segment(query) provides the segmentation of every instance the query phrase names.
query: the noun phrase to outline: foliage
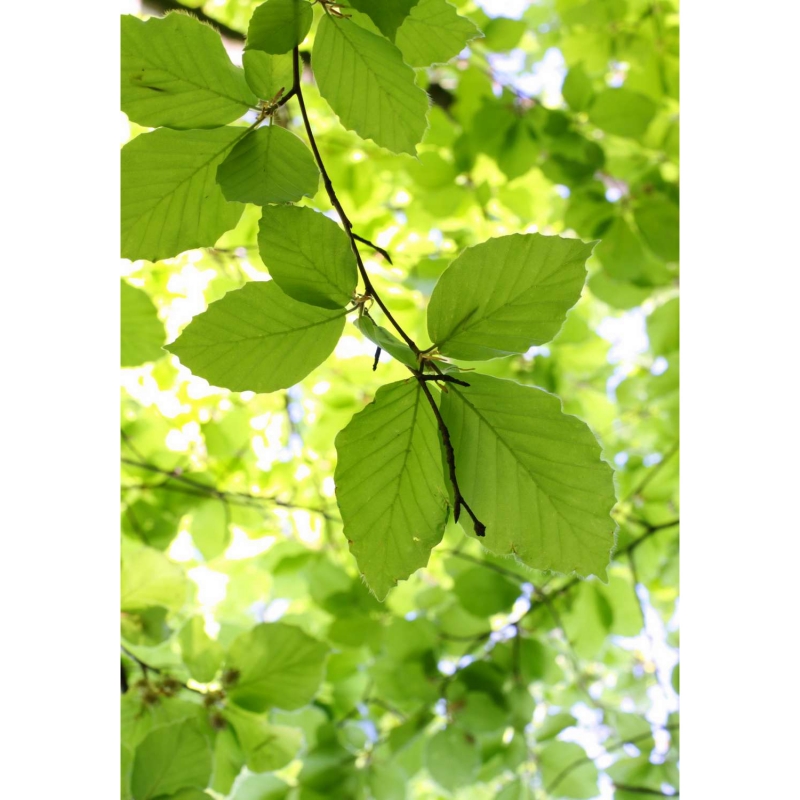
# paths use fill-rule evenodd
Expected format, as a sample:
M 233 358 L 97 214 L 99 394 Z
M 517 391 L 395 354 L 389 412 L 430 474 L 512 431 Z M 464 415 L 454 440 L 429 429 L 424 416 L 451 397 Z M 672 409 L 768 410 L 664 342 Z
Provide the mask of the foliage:
M 488 15 L 469 0 L 359 0 L 343 5 L 305 0 L 231 0 L 203 5 L 201 12 L 242 33 L 241 69 L 211 27 L 186 13 L 122 22 L 122 106 L 131 123 L 131 140 L 122 149 L 122 253 L 128 260 L 122 285 L 122 798 L 371 799 L 623 797 L 677 791 L 678 313 L 677 13 L 670 3 L 552 0 L 529 4 L 519 20 Z M 545 77 L 564 56 L 557 88 Z

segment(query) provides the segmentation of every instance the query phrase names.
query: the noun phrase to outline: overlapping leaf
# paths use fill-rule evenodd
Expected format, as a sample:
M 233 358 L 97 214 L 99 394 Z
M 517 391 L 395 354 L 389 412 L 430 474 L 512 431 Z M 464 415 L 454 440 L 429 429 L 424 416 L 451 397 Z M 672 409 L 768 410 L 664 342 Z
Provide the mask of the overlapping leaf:
M 283 293 L 274 281 L 248 283 L 241 289 L 230 292 L 193 320 L 176 341 L 165 348 L 179 357 L 185 366 L 214 385 L 237 391 L 270 392 L 291 386 L 301 380 L 330 355 L 343 330 L 345 319 L 344 312 L 317 308 L 294 300 Z
M 258 235 L 259 252 L 272 277 L 286 294 L 299 301 L 327 309 L 344 308 L 352 298 L 357 282 L 356 262 L 348 237 L 339 225 L 320 213 L 308 208 L 275 206 L 263 208 Z
M 468 19 L 459 15 L 454 7 L 444 0 L 420 0 L 414 6 L 397 31 L 395 41 L 406 63 L 413 67 L 422 67 L 440 63 L 445 63 L 462 51 L 469 41 L 481 35 L 479 29 Z
M 242 70 L 232 64 L 226 53 L 219 35 L 210 27 L 185 14 L 169 14 L 162 19 L 154 18 L 144 21 L 128 15 L 122 17 L 121 53 L 121 107 L 132 121 L 144 126 L 154 127 L 163 126 L 181 129 L 212 128 L 224 125 L 241 117 L 256 101 L 245 80 Z
M 229 648 L 227 667 L 238 672 L 238 678 L 229 692 L 230 699 L 242 708 L 256 712 L 262 712 L 272 707 L 290 710 L 299 708 L 309 702 L 318 688 L 323 676 L 327 647 L 298 628 L 284 623 L 260 624 L 236 638 Z
M 313 12 L 311 4 L 308 0 L 267 0 L 256 7 L 251 19 L 247 34 L 246 49 L 258 50 L 271 54 L 280 54 L 287 53 L 302 42 L 309 30 L 313 19 Z
M 426 127 L 427 98 L 425 92 L 416 85 L 413 70 L 404 63 L 401 53 L 391 42 L 358 26 L 350 20 L 325 17 L 320 20 L 313 48 L 312 64 L 319 89 L 344 126 L 394 152 L 414 154 Z
M 319 171 L 309 149 L 298 136 L 276 125 L 269 125 L 249 133 L 236 144 L 217 170 L 217 180 L 224 196 L 227 200 L 265 205 L 271 203 L 295 202 L 305 196 L 313 196 L 317 191 L 319 180 Z
M 135 367 L 150 361 L 154 361 L 164 355 L 163 346 L 165 338 L 164 328 L 158 317 L 156 307 L 146 292 L 132 286 L 125 281 L 121 281 L 121 366 L 126 367 Z
M 468 388 L 450 384 L 442 398 L 441 411 L 450 432 L 455 452 L 460 489 L 481 521 L 486 525 L 486 535 L 480 542 L 491 551 L 500 555 L 513 554 L 530 567 L 586 576 L 594 574 L 604 580 L 614 539 L 615 524 L 609 515 L 616 501 L 611 467 L 602 460 L 599 446 L 589 427 L 575 417 L 562 413 L 560 399 L 542 390 L 470 372 Z M 459 523 L 470 524 L 463 514 Z
M 594 247 L 579 240 L 536 234 L 515 234 L 489 240 L 466 250 L 446 270 L 435 287 L 428 308 L 428 333 L 442 354 L 464 360 L 484 360 L 527 351 L 531 346 L 545 343 L 555 336 L 565 320 L 567 312 L 579 299 L 586 275 L 585 262 Z
M 427 563 L 431 549 L 441 541 L 447 516 L 448 502 L 435 417 L 418 383 L 414 380 L 389 384 L 378 391 L 372 404 L 356 415 L 336 439 L 338 461 L 334 477 L 337 497 L 344 525 L 344 534 L 368 585 L 379 599 L 383 599 L 394 585 Z
M 121 159 L 121 240 L 123 257 L 153 261 L 174 256 L 188 249 L 213 245 L 222 234 L 236 225 L 244 209 L 243 204 L 227 202 L 216 182 L 217 167 L 244 132 L 241 128 L 225 127 L 212 130 L 177 131 L 161 129 L 139 135 L 123 147 Z

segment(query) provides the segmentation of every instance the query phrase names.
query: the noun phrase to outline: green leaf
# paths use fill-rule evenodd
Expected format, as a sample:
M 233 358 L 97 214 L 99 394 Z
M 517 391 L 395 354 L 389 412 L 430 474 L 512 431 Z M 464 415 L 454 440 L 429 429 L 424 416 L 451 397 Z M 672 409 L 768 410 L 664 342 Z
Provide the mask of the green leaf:
M 202 683 L 207 683 L 212 681 L 220 667 L 224 658 L 224 650 L 218 641 L 211 639 L 205 630 L 205 624 L 203 618 L 198 615 L 190 619 L 180 631 L 179 638 L 182 659 L 194 679 Z
M 207 311 L 195 317 L 178 338 L 166 348 L 180 358 L 182 364 L 214 385 L 237 391 L 270 392 L 290 387 L 300 381 L 325 360 L 333 350 L 343 330 L 345 319 L 344 313 L 315 308 L 287 297 L 274 281 L 249 283 L 240 289 L 228 293 L 220 300 L 210 305 Z
M 294 202 L 305 196 L 313 196 L 317 192 L 319 181 L 319 171 L 310 150 L 300 138 L 286 129 L 276 125 L 269 125 L 249 133 L 236 144 L 217 170 L 217 181 L 226 199 L 263 205 L 274 203 Z
M 455 580 L 454 591 L 462 606 L 472 614 L 481 617 L 485 617 L 504 612 L 508 612 L 521 593 L 520 587 L 506 577 L 485 567 L 476 566 L 459 573 Z
M 285 766 L 296 756 L 302 745 L 303 737 L 300 729 L 270 724 L 265 716 L 254 713 L 238 708 L 234 705 L 228 705 L 221 714 L 231 724 L 246 758 L 246 765 L 252 772 L 265 772 L 277 770 Z
M 590 105 L 594 97 L 594 92 L 591 80 L 586 73 L 581 63 L 569 69 L 562 87 L 562 94 L 566 102 L 573 111 L 585 111 Z
M 634 216 L 637 225 L 649 248 L 660 258 L 669 262 L 677 262 L 679 258 L 679 211 L 677 206 L 665 197 L 658 195 L 642 201 L 635 209 Z
M 412 369 L 418 369 L 419 365 L 415 355 L 407 345 L 386 329 L 378 325 L 369 316 L 363 315 L 355 321 L 355 325 L 363 335 L 394 358 Z
M 641 276 L 647 259 L 645 252 L 640 240 L 626 220 L 621 217 L 617 217 L 609 228 L 602 234 L 602 240 L 595 250 L 595 254 L 601 262 L 606 273 L 614 279 L 623 281 L 635 280 Z
M 271 707 L 294 710 L 310 702 L 318 688 L 323 676 L 327 647 L 298 628 L 281 623 L 262 623 L 236 638 L 229 648 L 227 667 L 239 671 L 238 679 L 228 693 L 231 700 L 247 710 L 262 712 Z
M 586 244 L 579 240 L 536 234 L 515 234 L 491 239 L 464 251 L 441 276 L 432 294 L 428 309 L 428 334 L 442 354 L 458 359 L 483 360 L 525 352 L 533 345 L 541 345 L 555 337 L 566 318 L 566 313 L 579 299 L 586 275 L 585 262 L 592 252 L 593 244 Z
M 680 345 L 679 330 L 679 298 L 673 298 L 654 310 L 647 318 L 647 329 L 651 352 L 657 355 L 668 355 L 678 350 Z
M 536 741 L 541 742 L 552 739 L 564 729 L 578 725 L 575 716 L 565 712 L 555 714 L 546 716 L 540 727 L 534 733 Z
M 127 553 L 123 559 L 121 578 L 121 610 L 126 611 L 142 610 L 154 606 L 161 606 L 174 610 L 180 609 L 186 600 L 187 580 L 182 568 L 168 559 L 162 552 L 149 547 L 142 547 Z
M 257 50 L 272 54 L 282 54 L 287 53 L 300 44 L 309 32 L 313 19 L 313 9 L 308 0 L 267 0 L 256 7 L 249 24 L 245 46 L 247 50 Z
M 122 279 L 121 284 L 121 367 L 134 367 L 149 362 L 157 360 L 164 355 L 163 346 L 165 339 L 164 328 L 158 317 L 156 307 L 146 292 L 132 286 Z
M 189 529 L 194 543 L 206 561 L 210 561 L 224 552 L 230 542 L 230 536 L 228 525 L 230 512 L 226 505 L 217 498 L 200 501 L 193 509 Z
M 340 226 L 324 215 L 309 208 L 276 206 L 263 208 L 258 235 L 259 254 L 274 280 L 286 294 L 298 301 L 329 309 L 344 308 L 353 297 L 358 278 L 355 258 L 347 235 Z
M 198 789 L 190 788 L 188 789 L 184 789 L 174 794 L 169 796 L 169 800 L 214 800 L 209 794 Z
M 539 757 L 543 783 L 549 796 L 556 798 L 575 798 L 575 800 L 588 800 L 598 795 L 598 771 L 593 762 L 587 758 L 585 750 L 581 746 L 570 742 L 554 741 L 543 748 Z M 582 759 L 586 759 L 583 763 L 568 771 L 566 769 Z
M 383 34 L 389 39 L 394 41 L 396 32 L 412 10 L 417 4 L 419 0 L 350 0 L 350 5 L 356 9 L 368 15 Z
M 121 158 L 121 240 L 123 257 L 153 261 L 171 257 L 189 249 L 213 245 L 222 234 L 236 225 L 244 209 L 243 205 L 226 201 L 216 182 L 217 167 L 246 129 L 226 127 L 213 130 L 176 131 L 163 129 L 141 134 L 123 147 Z
M 232 796 L 232 800 L 284 800 L 287 796 L 291 787 L 283 781 L 271 775 L 255 774 L 246 776 L 236 784 L 236 789 Z
M 245 50 L 242 57 L 245 78 L 252 91 L 260 98 L 268 101 L 273 99 L 281 88 L 288 92 L 293 84 L 293 70 L 292 57 L 288 55 L 272 55 L 259 50 Z
M 500 52 L 506 52 L 516 47 L 527 28 L 527 23 L 523 20 L 500 17 L 495 17 L 489 21 L 484 30 L 485 38 L 485 47 L 491 51 Z
M 648 97 L 623 88 L 610 88 L 599 93 L 589 109 L 589 119 L 595 125 L 610 134 L 631 138 L 639 138 L 644 135 L 657 109 L 656 104 Z
M 614 541 L 615 524 L 609 516 L 616 499 L 611 468 L 600 457 L 600 448 L 590 429 L 577 418 L 562 413 L 560 399 L 537 388 L 474 373 L 467 374 L 470 388 L 449 384 L 447 393 L 442 395 L 441 412 L 449 430 L 456 455 L 456 468 L 461 491 L 480 520 L 486 525 L 486 535 L 479 542 L 490 551 L 502 555 L 513 554 L 524 563 L 537 569 L 604 577 Z M 469 518 L 463 513 L 459 521 L 464 524 Z
M 400 51 L 387 40 L 360 27 L 349 20 L 325 16 L 320 21 L 313 48 L 312 62 L 320 93 L 337 115 L 344 127 L 394 152 L 414 154 L 425 130 L 428 102 L 426 93 L 416 85 L 413 69 L 404 63 Z
M 121 108 L 132 121 L 144 126 L 184 129 L 220 127 L 239 118 L 257 103 L 245 80 L 242 70 L 230 62 L 219 35 L 209 26 L 188 15 L 172 13 L 162 19 L 154 18 L 144 21 L 128 15 L 122 16 L 121 49 Z
M 535 796 L 533 790 L 528 783 L 519 778 L 516 778 L 505 785 L 497 795 L 496 800 L 534 800 Z
M 442 539 L 448 511 L 448 496 L 442 467 L 436 419 L 417 381 L 391 383 L 379 389 L 373 402 L 355 416 L 336 438 L 338 461 L 334 476 L 337 500 L 341 513 L 346 537 L 368 586 L 381 601 L 395 584 L 427 564 L 430 552 Z
M 427 768 L 434 780 L 444 788 L 450 791 L 469 784 L 475 779 L 481 763 L 480 750 L 472 737 L 459 729 L 451 726 L 435 734 L 427 743 L 425 753 L 425 761 Z
M 405 19 L 396 34 L 395 41 L 406 63 L 413 67 L 423 67 L 435 64 L 445 63 L 462 51 L 469 41 L 482 35 L 478 28 L 468 19 L 459 15 L 454 7 L 444 0 L 419 0 Z
M 131 781 L 131 791 L 135 800 L 144 800 L 170 794 L 186 787 L 205 788 L 211 776 L 212 758 L 210 746 L 195 720 L 184 720 L 172 724 L 155 728 L 141 743 L 136 750 Z

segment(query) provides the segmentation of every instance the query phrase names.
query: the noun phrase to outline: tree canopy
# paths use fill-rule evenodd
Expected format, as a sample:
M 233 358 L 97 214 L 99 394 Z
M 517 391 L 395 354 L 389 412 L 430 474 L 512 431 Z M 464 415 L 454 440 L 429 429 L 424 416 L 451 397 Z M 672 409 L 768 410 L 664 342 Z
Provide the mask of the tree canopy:
M 120 97 L 131 131 L 121 154 L 122 329 L 121 465 L 122 800 L 411 800 L 636 799 L 679 793 L 678 499 L 679 245 L 678 8 L 671 0 L 551 0 L 511 3 L 482 0 L 286 0 L 154 3 L 165 16 L 122 17 Z

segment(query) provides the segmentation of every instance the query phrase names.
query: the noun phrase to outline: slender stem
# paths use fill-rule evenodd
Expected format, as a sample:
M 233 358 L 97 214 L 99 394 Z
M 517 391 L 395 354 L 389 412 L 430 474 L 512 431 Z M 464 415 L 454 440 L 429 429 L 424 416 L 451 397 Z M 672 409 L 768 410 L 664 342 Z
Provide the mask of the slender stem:
M 296 46 L 293 50 L 293 70 L 294 82 L 293 89 L 297 98 L 309 143 L 320 171 L 330 201 L 337 213 L 348 236 L 364 286 L 365 294 L 373 298 L 398 333 L 417 357 L 421 352 L 417 345 L 396 320 L 376 291 L 367 272 L 356 242 L 361 241 L 386 256 L 391 263 L 387 253 L 370 242 L 354 234 L 351 223 L 338 198 L 323 161 L 312 130 L 302 92 L 299 50 Z M 434 413 L 444 446 L 454 497 L 454 519 L 458 521 L 462 505 L 472 519 L 476 535 L 481 537 L 485 535 L 486 527 L 477 517 L 461 494 L 456 475 L 455 455 L 448 429 L 436 402 L 427 385 L 427 378 L 423 376 L 422 371 L 409 368 L 417 380 Z M 435 371 L 442 377 L 441 370 L 434 364 Z
M 391 259 L 390 254 L 384 249 L 376 245 L 369 240 L 354 233 L 352 233 L 353 238 L 372 248 L 374 250 L 379 253 L 387 260 L 389 264 L 393 263 Z

